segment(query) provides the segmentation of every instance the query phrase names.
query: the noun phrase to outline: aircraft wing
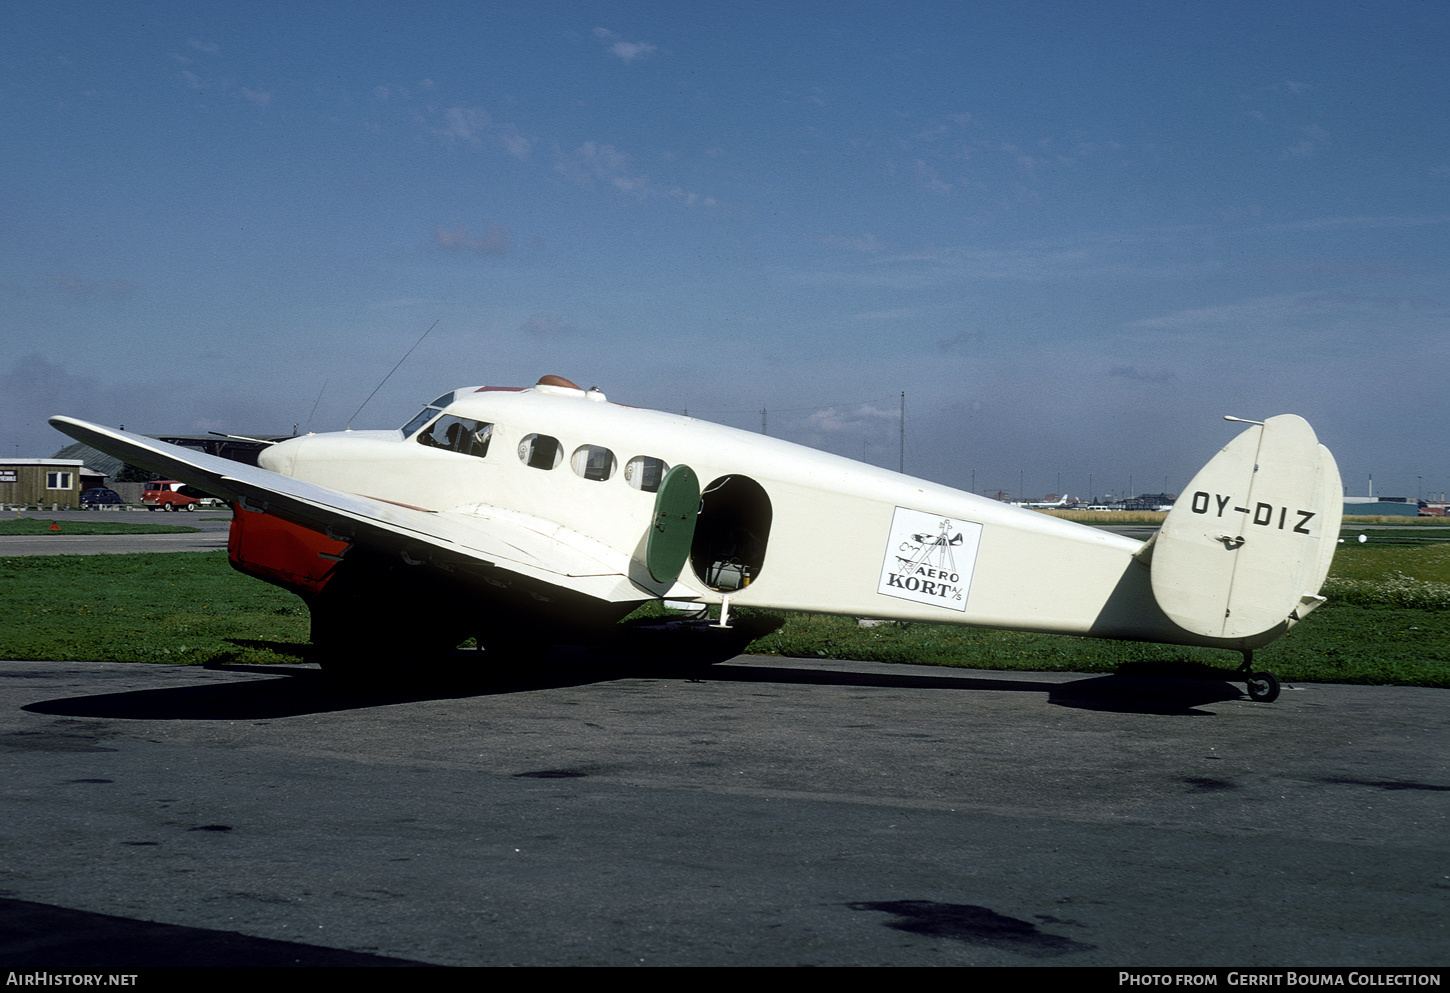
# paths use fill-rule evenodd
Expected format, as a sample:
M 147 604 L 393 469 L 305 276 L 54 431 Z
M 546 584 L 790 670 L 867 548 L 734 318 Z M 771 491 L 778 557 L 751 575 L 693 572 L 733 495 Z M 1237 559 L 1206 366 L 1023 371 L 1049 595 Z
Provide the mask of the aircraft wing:
M 607 602 L 641 601 L 661 594 L 634 584 L 628 558 L 581 534 L 545 520 L 510 512 L 471 507 L 467 512 L 425 510 L 335 490 L 256 467 L 68 417 L 55 416 L 48 423 L 70 436 L 132 464 L 188 484 L 252 511 L 261 511 L 325 534 L 334 539 L 399 554 L 414 562 L 431 561 L 445 568 L 462 563 L 498 569 Z M 693 592 L 682 588 L 665 595 L 693 597 Z

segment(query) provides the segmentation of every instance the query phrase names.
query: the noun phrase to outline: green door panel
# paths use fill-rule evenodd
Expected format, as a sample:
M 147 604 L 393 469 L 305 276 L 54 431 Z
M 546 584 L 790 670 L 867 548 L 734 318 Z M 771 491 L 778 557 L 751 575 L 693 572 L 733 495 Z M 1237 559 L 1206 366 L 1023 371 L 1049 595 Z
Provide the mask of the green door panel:
M 674 583 L 690 553 L 700 501 L 699 481 L 695 473 L 688 465 L 681 464 L 671 467 L 663 478 L 656 496 L 653 519 L 646 545 L 646 566 L 652 578 L 659 583 Z

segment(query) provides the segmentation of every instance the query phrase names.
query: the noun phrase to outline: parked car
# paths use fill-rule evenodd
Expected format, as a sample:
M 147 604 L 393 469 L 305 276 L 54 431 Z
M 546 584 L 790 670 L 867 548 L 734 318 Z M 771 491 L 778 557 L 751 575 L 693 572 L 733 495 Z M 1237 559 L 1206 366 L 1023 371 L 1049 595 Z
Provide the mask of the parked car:
M 91 487 L 80 494 L 80 504 L 82 509 L 94 509 L 104 506 L 121 505 L 124 501 L 114 490 L 104 487 Z
M 171 512 L 181 510 L 194 511 L 204 494 L 178 481 L 172 480 L 156 480 L 146 484 L 140 501 L 150 510 L 161 510 Z

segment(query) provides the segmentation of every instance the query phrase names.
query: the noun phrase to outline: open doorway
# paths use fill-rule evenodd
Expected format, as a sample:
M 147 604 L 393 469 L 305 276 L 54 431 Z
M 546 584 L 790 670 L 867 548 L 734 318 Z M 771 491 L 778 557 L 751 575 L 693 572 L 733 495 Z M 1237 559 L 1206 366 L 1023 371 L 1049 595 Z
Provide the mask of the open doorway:
M 763 567 L 772 519 L 771 502 L 765 490 L 755 480 L 739 475 L 718 477 L 702 490 L 700 512 L 696 523 L 690 558 L 695 574 L 711 589 L 721 592 L 731 592 L 746 587 L 758 579 Z

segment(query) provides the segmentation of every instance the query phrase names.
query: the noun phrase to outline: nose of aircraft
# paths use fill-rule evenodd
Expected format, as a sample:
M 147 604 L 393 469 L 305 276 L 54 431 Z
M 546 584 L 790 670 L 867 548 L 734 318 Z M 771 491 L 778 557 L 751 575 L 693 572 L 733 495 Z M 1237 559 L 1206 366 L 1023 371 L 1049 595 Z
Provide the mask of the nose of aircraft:
M 258 465 L 262 468 L 284 475 L 292 476 L 298 452 L 302 444 L 308 439 L 304 437 L 291 439 L 269 446 L 258 455 Z

